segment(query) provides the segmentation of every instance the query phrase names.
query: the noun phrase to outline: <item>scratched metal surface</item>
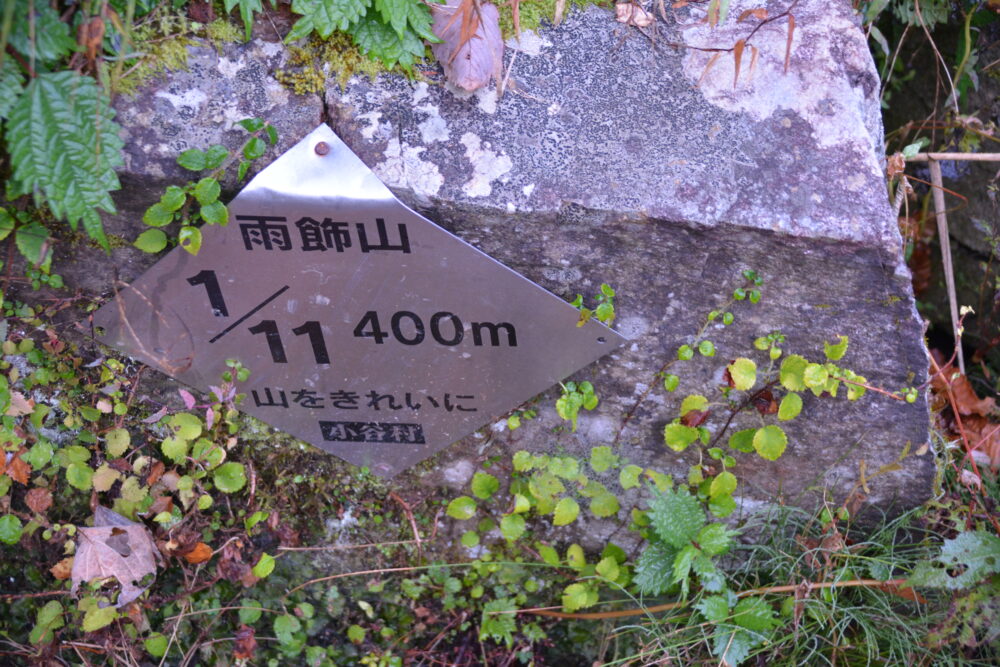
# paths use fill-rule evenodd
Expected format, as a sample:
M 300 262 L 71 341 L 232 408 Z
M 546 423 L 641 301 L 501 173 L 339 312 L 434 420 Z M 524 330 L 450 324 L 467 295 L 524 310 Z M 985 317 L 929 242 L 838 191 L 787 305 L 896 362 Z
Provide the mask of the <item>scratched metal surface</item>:
M 441 450 L 624 343 L 624 338 L 594 320 L 578 327 L 578 310 L 404 206 L 329 128 L 323 124 L 258 175 L 229 205 L 230 221 L 226 227 L 204 226 L 202 248 L 196 257 L 177 247 L 95 314 L 100 340 L 202 391 L 219 383 L 227 359 L 238 359 L 251 370 L 242 410 L 348 461 L 388 477 Z

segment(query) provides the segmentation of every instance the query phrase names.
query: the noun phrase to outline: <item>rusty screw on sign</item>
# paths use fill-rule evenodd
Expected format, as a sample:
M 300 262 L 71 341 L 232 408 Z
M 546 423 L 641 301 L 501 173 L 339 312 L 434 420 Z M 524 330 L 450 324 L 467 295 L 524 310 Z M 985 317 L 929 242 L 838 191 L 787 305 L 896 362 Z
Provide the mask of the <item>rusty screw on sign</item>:
M 325 142 L 321 142 L 317 143 L 314 149 L 316 153 L 321 156 L 324 156 L 328 154 L 330 149 L 329 145 Z

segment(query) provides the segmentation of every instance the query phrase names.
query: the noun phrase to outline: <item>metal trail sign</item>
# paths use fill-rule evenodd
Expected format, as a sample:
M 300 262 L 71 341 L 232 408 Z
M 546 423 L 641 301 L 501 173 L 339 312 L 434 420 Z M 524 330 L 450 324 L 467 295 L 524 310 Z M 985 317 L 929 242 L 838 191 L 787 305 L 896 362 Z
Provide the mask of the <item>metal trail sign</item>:
M 391 476 L 453 443 L 624 343 L 622 336 L 592 320 L 580 327 L 578 310 L 404 206 L 327 126 L 322 125 L 266 168 L 229 204 L 229 226 L 203 228 L 202 248 L 196 257 L 177 247 L 96 313 L 98 339 L 201 391 L 219 382 L 227 359 L 236 358 L 252 371 L 241 410 L 379 475 Z

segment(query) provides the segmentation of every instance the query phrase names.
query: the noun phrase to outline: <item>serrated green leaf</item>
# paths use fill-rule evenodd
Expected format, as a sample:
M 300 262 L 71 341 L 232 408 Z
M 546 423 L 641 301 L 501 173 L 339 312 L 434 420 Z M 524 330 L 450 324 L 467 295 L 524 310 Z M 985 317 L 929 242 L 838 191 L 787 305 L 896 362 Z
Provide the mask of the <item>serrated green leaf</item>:
M 414 3 L 414 0 L 374 0 L 373 6 L 379 11 L 383 21 L 391 26 L 401 38 L 402 37 L 408 22 L 408 14 L 409 6 Z
M 742 627 L 758 633 L 767 633 L 772 629 L 779 626 L 781 622 L 772 606 L 762 597 L 755 596 L 742 598 L 733 610 L 733 622 Z
M 502 517 L 500 524 L 500 530 L 505 539 L 509 541 L 517 540 L 525 531 L 526 522 L 521 514 L 509 514 Z
M 200 208 L 200 215 L 207 223 L 225 226 L 228 222 L 228 209 L 221 201 L 214 201 L 205 205 Z
M 569 585 L 564 589 L 561 600 L 562 604 L 564 610 L 571 613 L 585 607 L 589 606 L 591 598 L 591 587 L 586 583 L 578 582 Z
M 6 58 L 0 68 L 0 119 L 6 119 L 13 106 L 22 92 L 24 79 L 23 75 L 12 58 Z
M 694 606 L 708 622 L 718 623 L 726 619 L 729 615 L 729 604 L 727 598 L 721 595 L 708 596 L 698 601 Z
M 590 504 L 590 510 L 596 517 L 603 518 L 613 516 L 619 511 L 620 507 L 618 500 L 614 495 L 608 492 L 604 492 L 592 498 Z
M 667 591 L 672 585 L 673 573 L 673 563 L 676 557 L 676 551 L 666 545 L 654 543 L 648 546 L 640 556 L 636 565 L 636 573 L 633 581 L 639 588 L 642 593 L 649 595 L 660 595 Z
M 61 604 L 57 601 L 48 601 L 38 612 L 36 619 L 36 623 L 29 636 L 29 642 L 36 645 L 52 641 L 53 637 L 52 631 L 60 628 L 65 625 L 62 615 L 64 610 Z
M 762 458 L 772 461 L 777 460 L 783 453 L 787 445 L 787 437 L 784 431 L 779 427 L 775 425 L 768 425 L 757 430 L 753 440 L 753 447 Z
M 221 166 L 224 161 L 229 157 L 229 152 L 224 145 L 214 144 L 204 151 L 204 169 L 215 169 Z
M 579 505 L 575 500 L 569 497 L 563 497 L 556 505 L 554 511 L 553 524 L 557 526 L 562 526 L 570 524 L 576 519 L 579 514 Z
M 709 496 L 713 498 L 721 496 L 731 495 L 737 487 L 738 482 L 734 474 L 728 471 L 722 471 L 711 481 Z
M 824 388 L 829 378 L 829 371 L 823 366 L 816 363 L 808 363 L 803 372 L 803 380 L 806 386 L 812 389 L 820 388 Z
M 180 209 L 187 200 L 187 194 L 184 189 L 177 186 L 168 186 L 163 194 L 160 198 L 159 204 L 169 212 L 174 212 Z
M 698 533 L 695 540 L 701 548 L 704 553 L 710 556 L 718 555 L 727 551 L 731 543 L 731 534 L 723 523 L 712 523 L 703 527 Z
M 617 580 L 620 573 L 618 563 L 614 557 L 605 557 L 596 565 L 595 570 L 597 574 L 612 581 Z
M 243 464 L 235 462 L 229 462 L 221 465 L 213 471 L 213 479 L 217 488 L 225 493 L 234 493 L 242 489 L 246 482 L 245 468 Z
M 749 657 L 749 653 L 755 644 L 751 636 L 744 630 L 720 631 L 714 636 L 713 645 L 713 654 L 719 659 L 721 664 L 737 667 Z
M 804 378 L 804 373 L 809 362 L 803 357 L 799 355 L 790 355 L 783 360 L 780 368 L 779 377 L 780 383 L 787 389 L 791 391 L 802 391 L 807 389 Z
M 22 525 L 20 519 L 14 515 L 6 514 L 0 518 L 0 541 L 10 545 L 14 545 L 18 543 L 21 538 L 23 531 Z
M 578 477 L 579 473 L 579 463 L 576 458 L 569 456 L 552 457 L 548 464 L 548 469 L 552 474 L 565 479 L 574 479 Z
M 833 361 L 838 361 L 845 355 L 849 342 L 848 336 L 840 335 L 838 343 L 832 343 L 824 342 L 824 352 L 828 360 Z
M 474 495 L 479 498 L 484 500 L 490 498 L 499 488 L 499 482 L 495 476 L 485 473 L 476 471 L 471 484 L 471 489 Z
M 460 520 L 466 520 L 475 515 L 476 509 L 476 501 L 467 496 L 460 496 L 450 501 L 445 512 L 452 518 Z
M 684 450 L 699 438 L 699 432 L 697 428 L 690 427 L 679 423 L 667 424 L 664 428 L 663 435 L 665 444 L 673 450 L 679 452 Z
M 398 63 L 405 69 L 409 70 L 418 60 L 422 59 L 425 52 L 425 45 L 421 38 L 408 28 L 401 37 L 389 26 L 375 18 L 370 16 L 365 16 L 353 29 L 353 35 L 355 43 L 362 52 L 375 59 L 381 60 L 386 67 L 391 67 Z
M 196 148 L 191 148 L 181 152 L 176 159 L 177 164 L 183 168 L 192 171 L 200 171 L 206 169 L 206 155 L 204 151 Z
M 285 644 L 290 644 L 293 640 L 293 633 L 298 632 L 301 628 L 301 622 L 294 615 L 288 614 L 284 614 L 276 617 L 273 622 L 273 630 L 280 643 Z
M 619 474 L 619 482 L 623 489 L 627 490 L 639 486 L 639 478 L 643 470 L 640 466 L 631 464 L 624 467 Z
M 705 523 L 704 511 L 698 500 L 685 490 L 669 490 L 651 499 L 649 517 L 656 533 L 665 543 L 678 549 L 688 545 Z
M 30 82 L 9 113 L 8 144 L 13 170 L 13 179 L 20 190 L 42 196 L 55 215 L 68 221 L 73 229 L 82 220 L 86 233 L 106 249 L 108 245 L 97 209 L 112 213 L 116 210 L 109 193 L 120 188 L 114 168 L 123 164 L 121 152 L 123 143 L 119 136 L 120 131 L 107 97 L 92 78 L 79 75 L 73 71 L 41 73 Z
M 793 419 L 801 413 L 803 403 L 800 395 L 794 392 L 790 392 L 783 397 L 779 407 L 777 415 L 779 420 L 786 421 Z
M 9 36 L 9 44 L 30 60 L 39 60 L 51 63 L 61 59 L 73 52 L 76 48 L 76 42 L 70 34 L 70 26 L 61 20 L 58 12 L 40 1 L 34 3 L 35 14 L 29 28 L 29 2 L 15 2 L 15 26 L 20 25 L 22 29 L 12 30 Z
M 161 251 L 167 246 L 167 236 L 162 230 L 156 229 L 149 229 L 138 236 L 133 244 L 137 248 L 145 252 L 153 254 Z
M 538 500 L 551 499 L 552 497 L 565 491 L 565 485 L 557 478 L 549 472 L 533 474 L 529 482 L 529 490 L 534 497 Z
M 292 0 L 292 11 L 302 16 L 285 41 L 291 41 L 306 36 L 314 29 L 323 39 L 329 38 L 334 30 L 345 31 L 362 17 L 372 0 Z M 306 24 L 300 29 L 302 23 Z
M 262 156 L 266 150 L 266 144 L 263 139 L 256 137 L 251 137 L 244 146 L 242 151 L 244 159 L 251 161 L 256 159 Z
M 687 396 L 683 399 L 680 409 L 680 415 L 683 416 L 694 410 L 703 411 L 708 405 L 708 400 L 705 396 L 696 394 Z
M 86 632 L 93 632 L 109 625 L 119 616 L 116 607 L 110 605 L 102 608 L 95 604 L 88 609 L 84 615 L 82 623 L 82 629 Z
M 221 191 L 221 188 L 217 179 L 209 177 L 201 179 L 196 185 L 193 191 L 193 195 L 203 208 L 207 205 L 217 201 Z
M 163 455 L 175 463 L 183 461 L 188 452 L 188 441 L 182 438 L 173 436 L 169 436 L 162 441 L 161 446 L 161 451 Z
M 130 444 L 130 434 L 125 428 L 117 428 L 107 433 L 105 437 L 106 443 L 106 451 L 108 456 L 112 458 L 117 458 L 123 455 Z
M 68 483 L 72 486 L 82 491 L 89 491 L 92 486 L 92 480 L 94 471 L 85 463 L 74 462 L 65 468 L 65 475 Z
M 726 495 L 710 498 L 709 509 L 713 515 L 719 518 L 723 518 L 730 515 L 737 508 L 736 503 L 732 496 Z
M 9 214 L 5 208 L 0 207 L 0 240 L 6 239 L 15 228 L 15 219 Z M 4 407 L 2 404 L 0 407 Z
M 729 372 L 734 384 L 734 388 L 740 391 L 746 391 L 752 388 L 756 382 L 756 365 L 752 360 L 740 357 L 733 361 L 728 367 Z
M 969 531 L 961 533 L 953 539 L 946 539 L 939 554 L 931 560 L 920 562 L 908 581 L 909 585 L 935 587 L 953 590 L 970 588 L 987 577 L 1000 572 L 1000 538 L 983 531 Z
M 686 599 L 690 584 L 689 577 L 694 559 L 699 555 L 699 551 L 694 545 L 688 544 L 678 551 L 673 564 L 673 578 L 672 583 L 677 583 L 681 584 L 681 597 Z

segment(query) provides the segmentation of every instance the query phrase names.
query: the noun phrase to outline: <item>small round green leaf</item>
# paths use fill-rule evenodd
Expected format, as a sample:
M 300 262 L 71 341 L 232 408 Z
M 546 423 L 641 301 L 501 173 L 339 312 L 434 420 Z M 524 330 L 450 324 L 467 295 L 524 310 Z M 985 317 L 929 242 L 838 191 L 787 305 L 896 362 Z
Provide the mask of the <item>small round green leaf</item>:
M 600 518 L 609 517 L 617 513 L 620 508 L 619 502 L 615 496 L 609 492 L 605 492 L 597 495 L 591 499 L 590 505 L 590 509 L 593 514 Z
M 205 152 L 205 169 L 215 169 L 219 167 L 229 155 L 229 151 L 222 145 L 215 144 L 209 147 Z
M 665 444 L 673 450 L 679 452 L 683 451 L 690 445 L 698 439 L 699 435 L 698 429 L 677 423 L 665 425 L 663 434 Z
M 619 482 L 623 489 L 627 490 L 639 486 L 639 478 L 642 473 L 642 467 L 630 464 L 623 468 L 619 474 Z
M 253 137 L 248 140 L 243 149 L 243 155 L 245 159 L 250 160 L 256 159 L 262 156 L 266 149 L 266 143 L 258 137 Z
M 611 447 L 607 446 L 600 446 L 591 448 L 590 465 L 594 471 L 599 473 L 607 470 L 618 463 L 618 457 L 612 453 Z
M 276 562 L 272 556 L 264 552 L 252 569 L 253 576 L 263 579 L 273 572 Z
M 681 360 L 689 360 L 693 358 L 694 354 L 694 350 L 688 345 L 683 345 L 678 348 L 677 353 L 677 358 Z
M 197 255 L 200 249 L 202 241 L 202 234 L 199 228 L 187 225 L 181 228 L 178 235 L 178 239 L 179 245 L 192 255 Z
M 569 497 L 564 497 L 556 504 L 554 512 L 553 524 L 557 526 L 562 526 L 570 524 L 576 519 L 579 514 L 579 505 L 575 500 Z
M 825 367 L 816 363 L 809 363 L 803 371 L 803 380 L 806 386 L 810 388 L 821 388 L 825 386 L 829 377 L 829 373 Z
M 152 634 L 144 640 L 144 645 L 148 653 L 154 657 L 162 657 L 166 652 L 168 641 L 167 637 L 161 633 L 157 632 Z
M 525 520 L 521 514 L 510 514 L 504 516 L 501 520 L 500 529 L 503 536 L 509 541 L 517 540 L 525 531 Z
M 91 490 L 94 471 L 86 463 L 74 462 L 67 467 L 65 473 L 67 481 L 70 485 L 82 491 L 87 491 Z
M 221 188 L 217 179 L 210 177 L 200 179 L 192 193 L 199 203 L 204 207 L 217 201 L 221 192 Z
M 168 422 L 168 425 L 176 437 L 186 440 L 192 440 L 198 437 L 202 432 L 203 424 L 200 418 L 190 413 L 178 413 L 171 416 Z
M 108 456 L 112 458 L 117 458 L 123 455 L 130 443 L 130 434 L 125 428 L 117 428 L 107 433 L 105 437 L 106 441 L 106 451 Z
M 145 231 L 137 237 L 133 245 L 137 248 L 147 253 L 153 254 L 161 251 L 167 246 L 167 236 L 162 230 L 156 229 L 151 229 Z
M 471 498 L 467 496 L 459 496 L 451 501 L 447 507 L 446 513 L 452 518 L 460 520 L 466 520 L 473 517 L 476 511 L 476 502 Z
M 669 392 L 673 392 L 678 388 L 680 379 L 679 376 L 672 374 L 667 374 L 663 379 L 664 389 Z
M 148 225 L 154 227 L 161 227 L 171 223 L 174 216 L 173 211 L 169 209 L 161 203 L 158 202 L 149 207 L 145 212 L 143 216 L 143 222 Z
M 801 413 L 803 402 L 801 396 L 795 392 L 790 392 L 783 397 L 778 410 L 778 420 L 787 421 L 793 419 Z
M 176 186 L 168 186 L 165 192 L 160 199 L 160 204 L 170 212 L 174 212 L 178 210 L 183 206 L 187 199 L 187 195 L 183 188 Z
M 833 361 L 838 361 L 843 357 L 847 350 L 849 341 L 848 337 L 844 335 L 839 335 L 839 342 L 832 344 L 824 341 L 824 351 L 828 360 Z
M 0 541 L 10 545 L 17 544 L 22 536 L 23 530 L 21 522 L 19 518 L 13 515 L 7 514 L 0 518 Z
M 242 489 L 246 482 L 245 468 L 243 464 L 235 462 L 229 462 L 223 464 L 214 470 L 213 477 L 216 487 L 220 490 L 226 493 L 233 493 Z
M 704 340 L 699 343 L 698 348 L 701 355 L 707 357 L 713 357 L 715 354 L 715 349 L 714 344 L 708 340 Z
M 805 369 L 808 365 L 808 361 L 803 357 L 799 355 L 789 355 L 783 361 L 780 368 L 779 378 L 782 386 L 791 391 L 801 391 L 807 388 L 805 383 L 804 376 Z
M 746 391 L 752 388 L 756 382 L 756 364 L 752 360 L 741 357 L 735 360 L 727 367 L 734 384 L 734 388 L 740 391 Z
M 206 155 L 203 151 L 193 148 L 184 151 L 178 156 L 177 161 L 178 165 L 190 171 L 200 171 L 206 168 L 207 164 Z
M 768 425 L 757 430 L 753 440 L 753 447 L 762 458 L 773 461 L 778 459 L 783 453 L 787 445 L 787 437 L 784 431 L 779 427 L 775 425 Z
M 735 490 L 737 486 L 737 479 L 734 474 L 728 471 L 722 471 L 714 478 L 711 483 L 709 495 L 713 498 L 732 494 Z
M 471 483 L 471 490 L 476 497 L 484 500 L 490 498 L 499 488 L 499 482 L 495 476 L 481 472 L 476 472 Z
M 709 401 L 704 395 L 687 395 L 683 400 L 680 409 L 681 417 L 694 410 L 703 411 L 708 405 Z
M 202 206 L 200 210 L 200 215 L 207 223 L 225 226 L 228 221 L 228 210 L 222 202 L 218 201 L 214 201 Z
M 188 441 L 182 438 L 174 436 L 169 436 L 161 442 L 161 453 L 175 463 L 179 463 L 187 456 L 188 450 Z

